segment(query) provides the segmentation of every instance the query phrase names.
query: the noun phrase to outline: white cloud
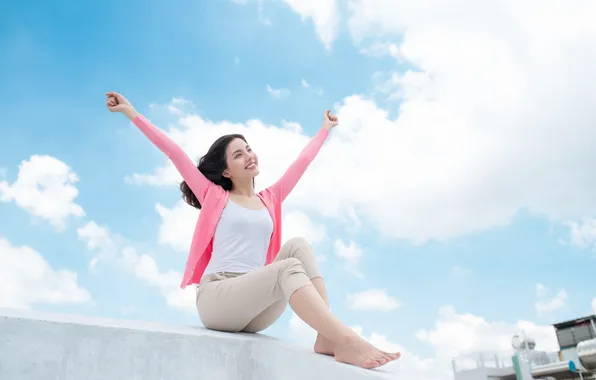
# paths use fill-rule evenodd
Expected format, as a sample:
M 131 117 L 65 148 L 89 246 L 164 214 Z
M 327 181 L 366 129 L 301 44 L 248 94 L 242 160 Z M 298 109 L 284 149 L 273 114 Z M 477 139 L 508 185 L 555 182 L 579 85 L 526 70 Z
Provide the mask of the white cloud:
M 560 290 L 556 295 L 549 299 L 544 299 L 548 294 L 548 288 L 541 284 L 536 285 L 537 292 L 537 296 L 542 299 L 537 301 L 535 304 L 535 308 L 538 316 L 544 316 L 549 314 L 564 307 L 566 301 L 568 297 L 567 293 L 565 289 Z
M 269 85 L 266 86 L 266 91 L 274 98 L 280 99 L 286 97 L 290 95 L 290 91 L 288 89 L 282 88 L 277 89 L 273 88 Z
M 167 106 L 168 111 L 169 111 L 174 114 L 179 115 L 185 114 L 181 107 L 188 106 L 192 106 L 192 102 L 182 97 L 174 97 Z
M 179 287 L 182 277 L 180 273 L 174 270 L 162 271 L 159 267 L 154 258 L 146 254 L 139 254 L 136 248 L 120 236 L 114 234 L 105 226 L 101 226 L 91 220 L 83 227 L 77 230 L 80 239 L 86 242 L 88 249 L 96 254 L 101 260 L 94 259 L 94 266 L 101 262 L 113 264 L 127 271 L 148 284 L 158 289 L 164 298 L 168 306 L 192 312 L 196 312 L 194 300 L 195 292 L 192 286 L 183 289 Z
M 307 324 L 297 315 L 293 311 L 289 323 L 290 327 L 290 331 L 289 335 L 294 342 L 306 346 L 313 345 L 316 339 L 317 332 L 313 329 Z
M 183 97 L 179 96 L 177 97 L 172 97 L 168 103 L 164 104 L 157 104 L 153 103 L 149 105 L 149 108 L 155 111 L 165 111 L 170 114 L 180 117 L 186 114 L 195 108 L 195 106 L 193 102 Z
M 422 341 L 428 343 L 435 348 L 438 360 L 449 361 L 455 357 L 481 352 L 493 352 L 497 354 L 506 356 L 512 353 L 511 338 L 522 331 L 528 336 L 534 338 L 537 344 L 536 350 L 553 352 L 559 350 L 553 326 L 540 326 L 527 321 L 519 321 L 514 324 L 503 322 L 490 322 L 483 318 L 467 313 L 459 315 L 452 306 L 445 306 L 440 309 L 434 329 L 428 330 L 421 329 L 415 335 Z
M 77 235 L 79 239 L 85 243 L 89 252 L 95 253 L 88 265 L 89 269 L 94 269 L 101 263 L 107 261 L 114 260 L 118 257 L 120 247 L 123 243 L 122 238 L 113 235 L 107 227 L 98 225 L 95 221 L 90 221 L 81 227 L 77 228 Z
M 384 231 L 394 236 L 424 241 L 429 238 L 443 239 L 506 224 L 516 212 L 523 208 L 558 219 L 596 212 L 596 181 L 585 181 L 591 176 L 594 153 L 596 110 L 586 105 L 594 103 L 596 95 L 586 78 L 595 78 L 596 68 L 588 64 L 585 57 L 596 57 L 596 26 L 587 15 L 595 11 L 593 2 L 582 2 L 569 7 L 553 1 L 531 1 L 520 8 L 517 2 L 476 2 L 472 7 L 467 3 L 396 2 L 388 0 L 351 1 L 349 27 L 359 44 L 373 44 L 393 38 L 403 59 L 415 68 L 398 75 L 402 102 L 397 120 L 389 120 L 372 105 L 356 97 L 347 102 L 340 119 L 352 125 L 341 124 L 339 130 L 351 129 L 355 148 L 364 159 L 362 166 L 375 162 L 375 204 L 368 209 Z M 351 167 L 352 177 L 367 178 L 362 168 Z M 379 152 L 392 152 L 392 159 L 383 159 L 374 154 L 373 147 Z M 574 62 L 574 70 L 566 70 L 570 62 Z
M 173 97 L 171 100 L 171 104 L 174 105 L 192 105 L 193 103 L 189 100 L 183 97 L 179 96 L 180 97 Z
M 321 224 L 313 222 L 307 214 L 299 211 L 292 210 L 285 212 L 284 211 L 282 223 L 282 244 L 294 237 L 302 237 L 306 239 L 313 248 L 316 260 L 320 264 L 327 261 L 328 257 L 320 252 L 317 245 L 324 241 L 327 233 L 327 230 L 325 226 Z
M 46 155 L 32 155 L 29 159 L 21 162 L 17 178 L 14 183 L 10 184 L 6 181 L 0 181 L 0 202 L 14 202 L 33 216 L 47 220 L 57 229 L 62 230 L 66 225 L 66 220 L 70 217 L 79 217 L 85 215 L 82 207 L 74 202 L 79 193 L 75 185 L 79 179 L 77 175 L 68 165 L 54 157 Z
M 264 0 L 257 0 L 258 20 L 261 24 L 268 26 L 272 25 L 272 21 L 265 16 L 264 15 Z
M 359 52 L 362 54 L 373 57 L 379 57 L 390 56 L 399 60 L 401 56 L 398 45 L 395 43 L 384 41 L 386 42 L 377 41 L 368 46 L 362 47 Z
M 328 50 L 330 48 L 337 35 L 339 23 L 340 20 L 336 0 L 283 0 L 288 6 L 304 20 L 311 18 L 318 36 L 321 41 Z
M 373 332 L 368 337 L 363 334 L 364 330 L 362 326 L 358 325 L 350 326 L 358 335 L 362 337 L 381 350 L 394 353 L 401 352 L 405 351 L 403 347 L 394 343 L 388 341 L 386 336 Z
M 292 132 L 299 134 L 303 132 L 303 130 L 300 124 L 296 122 L 290 122 L 282 119 L 281 123 L 281 127 Z
M 318 95 L 321 96 L 323 93 L 323 89 L 318 87 L 316 88 L 312 87 L 312 85 L 304 79 L 302 79 L 301 82 L 302 87 L 308 89 L 312 90 L 314 92 Z
M 282 241 L 284 242 L 294 237 L 303 237 L 313 246 L 322 242 L 326 235 L 326 228 L 324 225 L 315 223 L 305 213 L 298 211 L 291 211 L 284 213 L 283 224 Z
M 144 184 L 155 186 L 161 186 L 165 184 L 171 185 L 174 182 L 171 182 L 170 178 L 178 177 L 178 173 L 172 165 L 168 167 L 161 168 L 156 168 L 153 174 L 142 174 L 134 173 L 125 177 L 125 182 L 129 184 L 141 185 Z
M 592 313 L 596 314 L 596 297 L 593 299 L 592 300 L 591 306 L 592 310 Z
M 340 259 L 345 261 L 345 269 L 357 277 L 362 278 L 363 274 L 358 270 L 358 265 L 363 254 L 363 250 L 359 245 L 352 241 L 347 245 L 342 239 L 337 239 L 334 244 L 335 252 L 336 257 Z
M 88 303 L 92 302 L 90 293 L 79 285 L 77 273 L 69 270 L 52 268 L 48 262 L 33 248 L 26 246 L 16 246 L 6 239 L 0 236 L 0 277 L 3 283 L 0 287 L 0 306 L 14 308 L 28 308 L 34 305 L 47 304 Z
M 200 211 L 192 207 L 182 200 L 179 200 L 172 208 L 168 208 L 160 204 L 156 204 L 156 210 L 161 218 L 161 222 L 158 237 L 158 242 L 169 246 L 175 250 L 187 253 L 189 251 L 194 231 L 199 215 Z
M 195 295 L 195 286 L 190 286 L 185 289 L 179 287 L 182 277 L 181 273 L 173 270 L 161 271 L 154 258 L 146 254 L 139 254 L 135 248 L 130 246 L 124 246 L 121 251 L 123 262 L 126 268 L 132 272 L 136 277 L 143 280 L 148 284 L 159 289 L 168 306 L 184 310 L 196 314 Z
M 589 64 L 596 55 L 596 25 L 591 18 L 593 3 L 581 2 L 573 6 L 557 6 L 554 1 L 532 2 L 520 7 L 518 3 L 480 1 L 471 6 L 467 3 L 396 2 L 387 0 L 351 1 L 349 27 L 361 47 L 381 42 L 395 43 L 402 60 L 412 69 L 404 70 L 397 62 L 392 77 L 393 92 L 401 101 L 399 109 L 383 110 L 372 100 L 359 95 L 347 96 L 336 107 L 340 123 L 288 200 L 289 204 L 312 216 L 339 219 L 349 225 L 348 210 L 385 236 L 422 243 L 431 239 L 445 240 L 506 225 L 522 210 L 554 220 L 575 220 L 585 215 L 596 215 L 596 182 L 591 164 L 595 160 L 596 124 L 596 94 L 589 79 L 596 78 L 596 66 Z M 234 131 L 246 134 L 260 157 L 262 173 L 258 179 L 258 184 L 269 184 L 281 174 L 310 138 L 304 134 L 250 120 L 244 123 L 214 122 L 194 116 L 181 118 L 171 135 L 196 158 L 220 135 Z M 177 176 L 169 164 L 143 179 L 147 182 L 175 184 Z M 389 114 L 398 110 L 397 118 Z
M 565 224 L 569 229 L 570 237 L 568 244 L 581 248 L 588 248 L 593 249 L 596 245 L 596 218 L 583 218 L 581 222 L 566 222 Z
M 395 310 L 403 304 L 393 297 L 388 295 L 386 289 L 369 289 L 369 290 L 347 295 L 347 303 L 349 308 L 353 310 L 364 310 L 387 311 Z

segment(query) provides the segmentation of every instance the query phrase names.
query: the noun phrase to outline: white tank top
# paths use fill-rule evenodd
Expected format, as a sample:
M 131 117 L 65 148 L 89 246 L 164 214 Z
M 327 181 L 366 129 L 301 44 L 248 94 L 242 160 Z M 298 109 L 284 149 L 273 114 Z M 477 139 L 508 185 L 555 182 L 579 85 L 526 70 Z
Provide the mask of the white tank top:
M 214 236 L 212 256 L 204 274 L 210 274 L 218 272 L 238 272 L 245 273 L 264 266 L 271 235 L 273 230 L 273 222 L 267 208 L 256 210 L 243 207 L 229 200 L 226 205 L 216 228 Z

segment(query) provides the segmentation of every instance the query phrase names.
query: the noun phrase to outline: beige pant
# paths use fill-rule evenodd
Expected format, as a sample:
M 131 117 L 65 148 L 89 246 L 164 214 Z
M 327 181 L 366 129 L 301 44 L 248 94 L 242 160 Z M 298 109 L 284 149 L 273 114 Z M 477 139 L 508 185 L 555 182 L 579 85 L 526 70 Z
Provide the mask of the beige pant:
M 301 287 L 312 284 L 310 280 L 317 277 L 321 277 L 315 259 L 312 248 L 304 238 L 293 238 L 283 245 L 274 261 L 269 265 L 244 274 L 240 273 L 220 272 L 204 276 L 197 290 L 197 296 L 196 300 L 198 313 L 204 326 L 209 329 L 232 332 L 259 332 L 271 326 L 282 314 L 286 307 L 290 296 Z

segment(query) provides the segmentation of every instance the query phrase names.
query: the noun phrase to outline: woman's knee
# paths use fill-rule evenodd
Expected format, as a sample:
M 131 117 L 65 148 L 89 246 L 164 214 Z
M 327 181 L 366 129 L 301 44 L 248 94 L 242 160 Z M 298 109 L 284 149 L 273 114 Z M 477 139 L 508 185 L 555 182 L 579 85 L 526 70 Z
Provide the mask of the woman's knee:
M 314 259 L 314 253 L 312 247 L 306 239 L 302 237 L 296 237 L 288 240 L 287 244 L 289 244 L 289 257 L 293 257 L 298 259 L 304 264 L 306 264 Z
M 289 248 L 289 252 L 288 256 L 299 260 L 304 268 L 309 278 L 321 277 L 321 274 L 317 264 L 315 255 L 312 247 L 306 239 L 301 237 L 296 237 L 288 240 L 287 244 L 290 244 Z
M 310 251 L 312 251 L 312 247 L 306 238 L 302 237 L 294 237 L 290 239 L 289 239 L 286 244 L 290 244 L 293 247 L 297 249 L 306 249 Z

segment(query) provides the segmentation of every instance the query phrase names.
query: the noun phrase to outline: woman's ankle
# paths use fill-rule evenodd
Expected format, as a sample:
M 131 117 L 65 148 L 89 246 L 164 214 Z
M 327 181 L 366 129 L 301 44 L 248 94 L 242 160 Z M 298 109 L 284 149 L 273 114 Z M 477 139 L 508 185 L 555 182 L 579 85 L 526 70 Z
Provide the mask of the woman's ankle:
M 328 339 L 334 343 L 335 344 L 349 344 L 360 341 L 362 339 L 355 331 L 348 327 L 346 327 L 346 329 L 340 333 L 335 337 L 335 339 Z

